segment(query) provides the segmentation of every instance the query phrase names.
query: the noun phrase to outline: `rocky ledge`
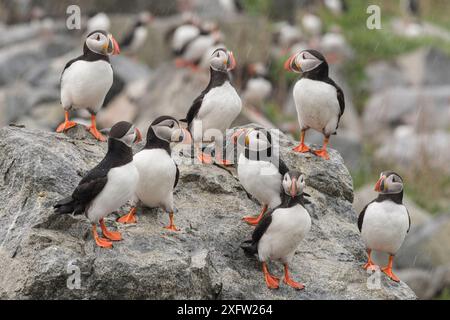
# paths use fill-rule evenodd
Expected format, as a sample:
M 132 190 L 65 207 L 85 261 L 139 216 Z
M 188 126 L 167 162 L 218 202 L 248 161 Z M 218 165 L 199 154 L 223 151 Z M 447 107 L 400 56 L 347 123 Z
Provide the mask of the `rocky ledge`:
M 156 209 L 139 210 L 137 225 L 117 225 L 114 220 L 119 214 L 108 217 L 107 224 L 112 228 L 118 228 L 123 234 L 124 240 L 115 244 L 113 249 L 97 248 L 91 238 L 89 223 L 84 216 L 58 215 L 53 213 L 52 206 L 58 199 L 71 193 L 83 175 L 105 155 L 106 144 L 91 140 L 81 129 L 75 129 L 68 136 L 16 127 L 7 127 L 0 130 L 0 259 L 0 298 L 13 299 L 112 299 L 116 298 L 133 299 L 415 299 L 415 295 L 406 284 L 392 282 L 382 275 L 379 288 L 370 290 L 366 282 L 369 276 L 361 267 L 365 259 L 365 252 L 356 225 L 357 215 L 352 207 L 353 195 L 352 180 L 338 152 L 330 150 L 331 161 L 324 161 L 310 154 L 300 155 L 290 151 L 294 143 L 283 136 L 280 140 L 282 156 L 289 167 L 299 169 L 306 174 L 307 192 L 312 195 L 310 209 L 313 223 L 311 232 L 298 249 L 292 264 L 292 276 L 306 284 L 306 290 L 296 291 L 282 284 L 279 290 L 273 291 L 266 289 L 259 262 L 244 255 L 239 244 L 250 236 L 253 228 L 240 221 L 244 214 L 258 213 L 259 205 L 247 195 L 237 180 L 235 168 L 227 169 L 216 166 L 180 165 L 181 176 L 175 194 L 177 208 L 176 223 L 183 230 L 175 234 L 161 228 L 167 221 L 167 215 Z M 66 285 L 79 271 L 81 288 Z M 271 272 L 282 275 L 282 265 L 271 263 Z M 129 207 L 123 207 L 119 213 L 125 213 Z

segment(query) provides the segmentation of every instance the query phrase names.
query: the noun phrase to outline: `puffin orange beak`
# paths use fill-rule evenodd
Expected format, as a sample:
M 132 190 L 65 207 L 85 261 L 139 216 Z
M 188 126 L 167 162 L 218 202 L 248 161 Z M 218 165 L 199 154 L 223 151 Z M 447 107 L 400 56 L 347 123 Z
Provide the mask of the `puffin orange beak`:
M 228 66 L 228 71 L 229 71 L 233 70 L 236 66 L 237 65 L 234 55 L 232 51 L 229 51 L 228 54 L 228 58 L 229 56 L 227 64 Z
M 191 135 L 189 131 L 183 128 L 181 128 L 183 135 L 183 143 L 187 144 L 191 144 L 192 143 L 192 139 Z
M 139 129 L 137 128 L 135 128 L 136 137 L 135 142 L 136 143 L 138 143 L 142 141 L 142 135 Z
M 377 182 L 374 189 L 377 192 L 382 192 L 382 188 L 381 187 L 384 180 L 384 177 L 381 177 Z
M 112 55 L 116 55 L 120 54 L 120 47 L 118 43 L 112 35 L 111 34 L 110 39 L 112 42 L 112 43 L 113 48 Z
M 298 54 L 293 54 L 285 61 L 284 68 L 287 71 L 300 72 L 301 70 L 298 66 L 297 68 L 299 69 L 294 69 L 293 63 L 295 63 L 294 61 L 297 55 Z
M 294 198 L 297 194 L 297 179 L 293 178 L 292 180 L 290 192 L 291 197 Z

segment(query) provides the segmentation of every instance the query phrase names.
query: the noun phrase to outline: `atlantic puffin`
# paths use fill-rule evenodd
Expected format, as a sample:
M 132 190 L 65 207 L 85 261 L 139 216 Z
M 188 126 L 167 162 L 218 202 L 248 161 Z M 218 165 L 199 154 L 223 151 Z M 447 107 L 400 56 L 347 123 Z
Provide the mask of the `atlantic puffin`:
M 239 130 L 232 136 L 233 142 L 240 141 L 244 136 L 244 149 L 239 156 L 237 166 L 237 170 L 239 181 L 246 191 L 255 198 L 263 205 L 258 217 L 246 216 L 242 219 L 250 225 L 257 225 L 269 208 L 272 209 L 277 207 L 281 204 L 283 192 L 282 193 L 281 182 L 285 174 L 289 169 L 280 157 L 274 147 L 274 141 L 270 130 L 262 128 L 252 128 L 248 129 Z
M 297 111 L 299 124 L 301 129 L 300 144 L 293 150 L 302 153 L 310 151 L 310 148 L 304 144 L 305 133 L 310 127 L 324 134 L 324 138 L 323 149 L 314 151 L 315 154 L 325 159 L 329 159 L 327 148 L 330 135 L 335 134 L 337 130 L 340 119 L 344 112 L 345 108 L 345 103 L 343 91 L 329 76 L 329 66 L 324 56 L 319 52 L 315 50 L 309 49 L 297 53 L 293 55 L 286 61 L 284 66 L 286 70 L 300 73 L 301 77 L 296 83 L 293 90 L 294 99 Z
M 109 132 L 108 146 L 108 150 L 106 155 L 100 163 L 85 175 L 73 192 L 71 196 L 61 200 L 54 206 L 55 212 L 61 214 L 85 214 L 92 224 L 92 233 L 95 241 L 98 246 L 108 248 L 112 247 L 112 241 L 120 241 L 122 238 L 120 233 L 107 230 L 103 218 L 119 208 L 132 198 L 135 192 L 138 182 L 139 174 L 133 162 L 132 143 L 138 143 L 141 139 L 141 135 L 138 129 L 128 122 L 122 121 L 114 125 Z M 97 223 L 100 223 L 103 234 L 107 239 L 100 237 L 97 232 Z
M 126 34 L 120 43 L 121 50 L 126 53 L 133 54 L 137 54 L 139 50 L 144 45 L 147 38 L 148 31 L 147 29 L 149 24 L 153 19 L 152 15 L 148 12 L 143 12 L 138 15 L 136 22 L 133 25 L 131 29 Z
M 403 197 L 403 179 L 396 173 L 392 171 L 385 171 L 380 174 L 380 177 L 375 186 L 375 189 L 379 194 L 377 198 L 365 206 L 358 218 L 358 227 L 361 233 L 361 236 L 366 246 L 368 254 L 368 262 L 364 265 L 364 269 L 372 268 L 374 264 L 371 259 L 371 254 L 372 250 L 383 252 L 389 254 L 389 262 L 387 266 L 381 269 L 388 277 L 394 281 L 399 282 L 399 278 L 392 272 L 393 258 L 401 246 L 410 228 L 411 223 L 409 213 L 402 201 Z
M 61 76 L 61 104 L 65 111 L 65 121 L 57 127 L 57 132 L 63 132 L 76 125 L 74 121 L 69 121 L 69 110 L 87 109 L 91 114 L 91 125 L 88 130 L 95 138 L 101 141 L 106 141 L 105 137 L 97 130 L 96 123 L 96 115 L 102 106 L 106 95 L 110 89 L 113 83 L 113 71 L 109 59 L 109 55 L 115 55 L 120 53 L 119 45 L 112 35 L 101 30 L 92 32 L 88 35 L 85 41 L 82 55 L 70 61 L 66 64 Z
M 308 233 L 311 227 L 311 220 L 310 215 L 304 206 L 309 203 L 304 197 L 305 180 L 303 175 L 299 172 L 295 171 L 288 171 L 284 176 L 282 181 L 283 195 L 283 201 L 280 206 L 266 213 L 253 232 L 251 240 L 244 241 L 241 246 L 245 253 L 252 255 L 257 254 L 260 262 L 262 262 L 262 267 L 266 284 L 269 289 L 277 289 L 279 286 L 279 278 L 270 274 L 266 264 L 270 260 L 276 260 L 281 261 L 284 265 L 284 282 L 288 285 L 298 290 L 304 289 L 304 285 L 291 279 L 289 272 L 289 265 L 292 260 L 298 246 Z
M 126 223 L 136 223 L 136 207 L 138 202 L 150 208 L 160 207 L 169 214 L 169 225 L 164 228 L 173 231 L 179 231 L 175 225 L 173 216 L 175 209 L 173 198 L 173 190 L 177 185 L 179 178 L 179 170 L 177 165 L 171 156 L 171 152 L 170 143 L 182 140 L 183 134 L 178 121 L 170 116 L 160 116 L 152 122 L 148 130 L 146 144 L 142 150 L 135 155 L 133 161 L 139 173 L 139 180 L 135 195 L 132 201 L 133 206 L 128 214 L 119 218 L 117 222 Z
M 203 163 L 212 163 L 212 159 L 210 155 L 202 152 L 201 147 L 202 141 L 207 141 L 211 138 L 210 134 L 219 133 L 220 137 L 216 134 L 215 139 L 216 146 L 222 146 L 224 133 L 241 112 L 242 104 L 240 97 L 230 81 L 229 71 L 233 70 L 236 65 L 236 61 L 232 52 L 222 48 L 215 50 L 210 59 L 210 80 L 208 85 L 194 101 L 189 110 L 186 117 L 183 121 L 187 122 L 189 132 L 195 145 L 198 160 Z M 216 162 L 222 164 L 230 164 L 222 156 L 221 152 L 216 152 Z

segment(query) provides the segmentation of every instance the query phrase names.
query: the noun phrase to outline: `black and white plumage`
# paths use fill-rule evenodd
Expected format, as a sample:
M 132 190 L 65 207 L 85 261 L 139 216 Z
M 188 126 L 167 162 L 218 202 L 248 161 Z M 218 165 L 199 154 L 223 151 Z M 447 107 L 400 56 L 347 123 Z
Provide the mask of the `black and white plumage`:
M 281 204 L 283 192 L 282 193 L 281 182 L 285 174 L 290 170 L 279 156 L 273 145 L 274 141 L 271 132 L 262 128 L 257 128 L 244 130 L 245 135 L 240 134 L 239 141 L 240 137 L 244 137 L 244 150 L 239 156 L 237 170 L 240 183 L 248 193 L 258 200 L 263 207 L 259 215 L 256 217 L 251 216 L 242 218 L 249 224 L 256 225 L 262 218 L 267 209 L 273 209 Z
M 329 66 L 324 56 L 319 52 L 315 50 L 305 50 L 291 56 L 285 63 L 285 69 L 291 71 L 301 74 L 301 78 L 295 84 L 293 92 L 301 132 L 300 143 L 294 150 L 298 152 L 307 152 L 311 150 L 304 143 L 305 131 L 311 128 L 321 132 L 324 136 L 324 143 L 321 150 L 314 151 L 315 154 L 325 159 L 330 159 L 326 149 L 330 135 L 336 134 L 340 119 L 344 112 L 345 108 L 345 103 L 343 91 L 329 76 Z
M 173 215 L 175 210 L 173 196 L 173 190 L 177 185 L 179 177 L 179 171 L 177 165 L 171 156 L 170 142 L 182 140 L 183 135 L 177 120 L 169 116 L 161 116 L 154 120 L 148 129 L 146 144 L 143 149 L 134 156 L 133 162 L 139 173 L 139 180 L 135 195 L 133 202 L 133 206 L 129 214 L 120 218 L 118 221 L 124 223 L 132 223 L 136 222 L 135 218 L 136 210 L 136 204 L 139 202 L 150 208 L 161 207 L 165 212 L 169 213 L 170 222 L 166 229 L 174 231 L 178 231 L 173 222 Z
M 120 48 L 113 36 L 103 31 L 99 30 L 93 32 L 88 35 L 85 41 L 82 55 L 70 61 L 66 64 L 61 76 L 61 104 L 65 111 L 65 121 L 57 128 L 57 132 L 63 132 L 77 124 L 69 120 L 69 111 L 73 110 L 86 109 L 92 114 L 92 124 L 89 130 L 98 140 L 106 140 L 96 128 L 95 117 L 102 106 L 105 98 L 113 83 L 113 71 L 108 56 L 120 53 Z
M 361 212 L 358 219 L 358 227 L 361 233 L 361 236 L 368 250 L 369 257 L 368 263 L 363 267 L 367 269 L 373 266 L 371 255 L 372 250 L 388 253 L 390 256 L 388 266 L 382 269 L 393 281 L 400 281 L 392 272 L 392 264 L 393 258 L 401 246 L 410 228 L 410 217 L 407 208 L 402 204 L 403 194 L 403 180 L 398 174 L 392 171 L 381 172 L 378 182 L 375 187 L 375 191 L 379 192 L 378 197 L 368 204 Z
M 138 172 L 133 162 L 133 158 L 131 145 L 140 140 L 140 132 L 130 123 L 123 121 L 114 125 L 109 132 L 108 149 L 107 153 L 103 160 L 95 167 L 83 178 L 75 189 L 72 195 L 58 202 L 55 206 L 55 212 L 62 214 L 72 213 L 77 214 L 85 214 L 92 224 L 94 238 L 97 244 L 102 247 L 112 247 L 111 241 L 97 237 L 96 224 L 100 222 L 104 236 L 111 240 L 121 240 L 120 233 L 107 231 L 103 221 L 104 217 L 116 210 L 126 203 L 133 195 L 136 189 L 138 181 Z
M 210 135 L 216 133 L 216 142 L 218 145 L 223 141 L 219 141 L 225 132 L 231 125 L 241 112 L 242 104 L 241 100 L 236 90 L 230 82 L 229 72 L 237 65 L 234 56 L 230 51 L 220 48 L 215 51 L 210 60 L 210 80 L 208 85 L 194 101 L 189 110 L 186 117 L 183 121 L 187 121 L 188 129 L 194 142 L 197 146 L 204 141 L 211 141 Z M 201 162 L 210 163 L 211 159 L 198 150 L 198 157 Z M 220 155 L 215 155 L 220 158 Z
M 121 46 L 122 51 L 131 54 L 137 54 L 144 44 L 147 38 L 148 32 L 148 26 L 152 19 L 152 15 L 147 12 L 143 12 L 139 14 L 139 15 L 136 21 L 128 32 L 124 37 L 120 43 L 120 48 Z
M 270 289 L 274 289 L 278 288 L 279 284 L 278 278 L 270 274 L 266 264 L 269 260 L 280 261 L 284 264 L 285 271 L 284 282 L 296 289 L 303 289 L 304 285 L 296 282 L 291 279 L 288 272 L 288 265 L 292 261 L 295 251 L 298 246 L 308 233 L 311 227 L 311 219 L 309 214 L 305 207 L 308 202 L 304 197 L 305 180 L 301 173 L 294 171 L 289 171 L 284 176 L 282 181 L 283 195 L 283 201 L 281 205 L 274 209 L 267 212 L 255 229 L 252 235 L 252 239 L 244 242 L 241 246 L 246 253 L 251 255 L 256 254 L 263 265 L 263 270 L 266 283 Z

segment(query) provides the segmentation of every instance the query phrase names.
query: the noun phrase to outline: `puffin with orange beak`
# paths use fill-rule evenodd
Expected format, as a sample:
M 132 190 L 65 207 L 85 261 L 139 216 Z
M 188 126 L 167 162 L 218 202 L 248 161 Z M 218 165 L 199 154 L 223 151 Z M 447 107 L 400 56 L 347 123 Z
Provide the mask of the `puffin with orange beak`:
M 358 220 L 358 227 L 361 233 L 362 238 L 366 246 L 368 254 L 368 262 L 364 265 L 364 269 L 372 268 L 375 266 L 371 258 L 372 249 L 389 254 L 389 262 L 387 266 L 381 269 L 389 278 L 397 282 L 401 280 L 392 272 L 393 259 L 403 242 L 410 229 L 410 218 L 408 210 L 402 203 L 403 195 L 403 179 L 396 173 L 392 171 L 385 171 L 380 174 L 380 177 L 375 186 L 375 190 L 379 193 L 378 197 L 367 205 L 360 214 Z
M 294 256 L 298 246 L 308 233 L 311 227 L 311 220 L 310 215 L 304 206 L 309 203 L 304 197 L 305 180 L 303 175 L 297 171 L 289 171 L 284 176 L 282 181 L 283 197 L 283 201 L 281 205 L 267 213 L 258 224 L 253 233 L 251 240 L 244 241 L 241 247 L 247 254 L 252 255 L 256 254 L 261 262 L 266 284 L 269 289 L 277 289 L 279 286 L 279 278 L 270 274 L 267 265 L 268 260 L 283 262 L 284 266 L 284 283 L 298 290 L 304 289 L 304 285 L 295 281 L 290 277 L 289 270 L 289 266 Z
M 57 127 L 56 132 L 64 132 L 78 124 L 69 120 L 69 111 L 75 110 L 86 109 L 91 113 L 91 126 L 87 129 L 97 140 L 106 141 L 106 139 L 98 130 L 96 124 L 96 115 L 102 106 L 105 98 L 113 83 L 113 71 L 108 56 L 120 54 L 120 49 L 118 43 L 111 34 L 101 30 L 90 32 L 85 41 L 82 55 L 68 62 L 63 71 L 61 77 L 61 103 L 65 113 L 65 121 Z
M 140 142 L 141 138 L 141 133 L 130 122 L 122 121 L 115 124 L 111 129 L 109 133 L 108 146 L 108 150 L 103 160 L 95 167 L 83 178 L 70 196 L 59 201 L 54 207 L 56 213 L 63 214 L 85 214 L 92 224 L 92 233 L 95 241 L 98 246 L 106 248 L 112 248 L 112 241 L 120 241 L 122 238 L 120 232 L 109 231 L 106 226 L 104 220 L 106 216 L 119 208 L 132 198 L 138 185 L 139 173 L 133 162 L 132 144 Z M 100 224 L 104 238 L 99 236 L 97 232 L 97 223 L 101 223 Z
M 342 90 L 329 76 L 329 66 L 324 56 L 319 52 L 315 50 L 304 50 L 293 55 L 286 61 L 284 66 L 286 70 L 301 74 L 301 78 L 297 82 L 294 87 L 293 92 L 301 132 L 299 145 L 292 150 L 302 153 L 311 151 L 309 147 L 304 143 L 306 131 L 311 128 L 324 134 L 323 148 L 312 152 L 323 159 L 329 159 L 327 148 L 330 136 L 336 133 L 340 119 L 344 112 L 345 106 L 344 94 Z
M 203 153 L 202 142 L 208 142 L 214 140 L 217 149 L 222 149 L 223 145 L 223 141 L 226 131 L 241 112 L 242 104 L 241 100 L 236 90 L 231 83 L 229 73 L 232 70 L 236 67 L 236 61 L 232 52 L 220 47 L 214 51 L 210 59 L 210 80 L 208 85 L 194 101 L 191 106 L 187 114 L 186 118 L 181 120 L 187 122 L 188 130 L 194 143 L 197 157 L 200 162 L 210 164 L 213 162 L 211 155 Z M 215 155 L 216 159 L 216 163 L 226 165 L 230 163 L 222 157 L 222 152 L 217 151 Z

